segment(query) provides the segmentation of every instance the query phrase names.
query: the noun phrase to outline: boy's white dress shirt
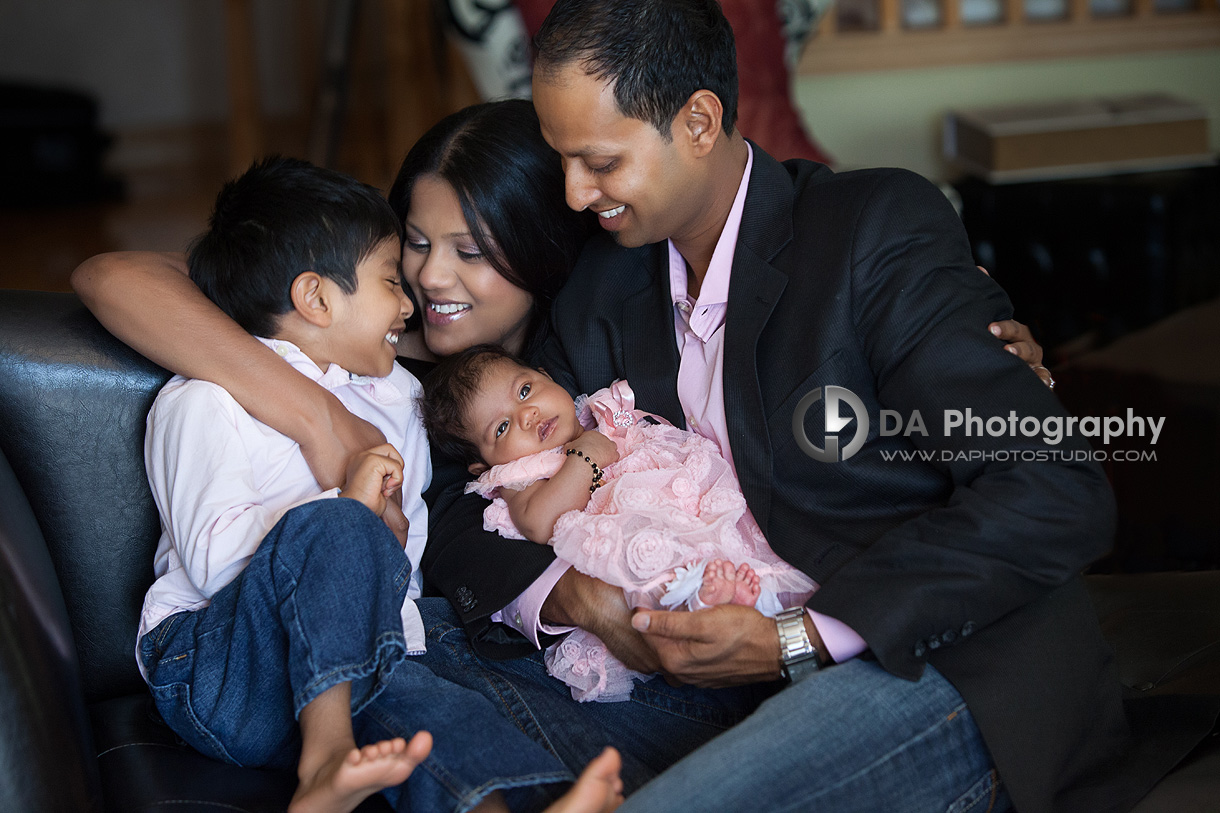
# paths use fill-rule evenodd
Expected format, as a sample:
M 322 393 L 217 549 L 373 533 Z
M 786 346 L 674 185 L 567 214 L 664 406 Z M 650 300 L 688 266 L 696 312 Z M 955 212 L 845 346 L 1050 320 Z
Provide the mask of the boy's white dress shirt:
M 315 500 L 337 497 L 339 489 L 321 490 L 296 442 L 252 417 L 223 388 L 205 381 L 174 376 L 160 391 L 148 415 L 145 445 L 146 469 L 163 528 L 154 559 L 155 581 L 146 594 L 137 641 L 173 613 L 207 607 L 212 596 L 241 573 L 259 543 L 289 509 Z M 333 364 L 324 372 L 298 348 L 287 341 L 260 339 L 292 366 L 333 393 L 348 410 L 380 429 L 404 459 L 403 511 L 410 524 L 405 553 L 413 569 L 402 615 L 409 653 L 424 651 L 423 624 L 412 600 L 421 594 L 420 560 L 427 535 L 427 509 L 421 495 L 431 480 L 431 465 L 426 437 L 416 404 L 422 390 L 417 379 L 399 365 L 385 379 L 356 376 Z

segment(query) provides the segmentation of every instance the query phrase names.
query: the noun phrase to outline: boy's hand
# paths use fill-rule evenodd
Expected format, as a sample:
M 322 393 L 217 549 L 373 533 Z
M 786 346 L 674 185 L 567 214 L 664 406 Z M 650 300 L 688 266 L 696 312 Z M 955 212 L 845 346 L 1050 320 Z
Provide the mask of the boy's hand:
M 381 515 L 382 519 L 394 534 L 401 546 L 405 548 L 409 530 L 409 522 L 402 510 L 402 501 L 401 488 L 389 496 L 386 503 L 386 509 Z
M 348 465 L 346 483 L 339 496 L 357 500 L 383 519 L 391 497 L 403 484 L 403 460 L 391 444 L 382 444 L 355 455 Z
M 617 448 L 612 440 L 598 431 L 587 431 L 575 440 L 565 444 L 565 452 L 570 449 L 576 449 L 591 458 L 600 468 L 604 468 L 617 461 L 619 457 Z

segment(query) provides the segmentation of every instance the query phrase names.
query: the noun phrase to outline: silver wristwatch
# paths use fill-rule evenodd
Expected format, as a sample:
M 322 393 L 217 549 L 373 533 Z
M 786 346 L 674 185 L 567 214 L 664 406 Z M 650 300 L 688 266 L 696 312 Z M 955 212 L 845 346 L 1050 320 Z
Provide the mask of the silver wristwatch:
M 777 622 L 781 651 L 781 672 L 784 679 L 789 682 L 797 681 L 821 668 L 820 653 L 810 640 L 804 624 L 806 612 L 804 608 L 800 606 L 783 610 L 775 616 Z

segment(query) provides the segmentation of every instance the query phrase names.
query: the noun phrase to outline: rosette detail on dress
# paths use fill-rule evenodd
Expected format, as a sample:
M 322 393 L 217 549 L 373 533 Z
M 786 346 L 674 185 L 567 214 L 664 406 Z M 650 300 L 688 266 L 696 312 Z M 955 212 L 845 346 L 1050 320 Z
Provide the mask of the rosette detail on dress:
M 582 404 L 598 430 L 614 440 L 620 459 L 605 469 L 604 485 L 593 493 L 585 510 L 565 513 L 557 520 L 550 543 L 558 556 L 582 572 L 624 589 L 629 605 L 651 608 L 699 608 L 698 593 L 706 563 L 716 558 L 750 565 L 758 575 L 762 592 L 755 608 L 771 616 L 781 608 L 804 604 L 815 588 L 811 579 L 772 552 L 749 511 L 734 473 L 713 441 L 665 423 L 654 423 L 649 415 L 635 408 L 634 395 L 625 381 L 591 394 Z M 625 700 L 632 679 L 641 677 L 618 662 L 592 634 L 581 631 L 548 650 L 546 660 L 551 673 L 569 684 L 576 700 Z M 553 449 L 492 469 L 466 488 L 494 499 L 484 515 L 486 529 L 520 539 L 497 489 L 507 486 L 517 489 L 558 472 L 565 458 Z

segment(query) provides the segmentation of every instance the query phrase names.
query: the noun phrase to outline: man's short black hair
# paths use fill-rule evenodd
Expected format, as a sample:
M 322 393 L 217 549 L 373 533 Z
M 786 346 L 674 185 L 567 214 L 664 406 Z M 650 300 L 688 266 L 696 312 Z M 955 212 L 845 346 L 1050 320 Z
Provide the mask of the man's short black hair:
M 403 226 L 378 191 L 344 174 L 316 167 L 299 159 L 271 157 L 256 162 L 238 178 L 226 183 L 219 194 L 206 231 L 195 240 L 187 256 L 191 278 L 208 297 L 248 332 L 261 336 L 274 336 L 280 316 L 292 309 L 291 284 L 301 273 L 312 271 L 337 283 L 344 292 L 351 294 L 357 287 L 356 267 L 385 239 L 402 240 Z
M 576 62 L 590 75 L 613 83 L 616 102 L 623 115 L 650 123 L 668 140 L 671 136 L 671 124 L 694 91 L 705 89 L 717 94 L 723 107 L 722 128 L 731 135 L 737 119 L 738 85 L 734 34 L 717 0 L 557 0 L 535 38 L 536 68 L 543 76 Z
M 420 403 L 421 414 L 431 447 L 466 466 L 475 463 L 485 463 L 475 443 L 468 439 L 470 428 L 466 422 L 469 411 L 477 398 L 482 380 L 491 366 L 499 362 L 508 362 L 524 368 L 531 368 L 524 360 L 497 344 L 480 344 L 446 357 L 422 380 L 424 395 Z

